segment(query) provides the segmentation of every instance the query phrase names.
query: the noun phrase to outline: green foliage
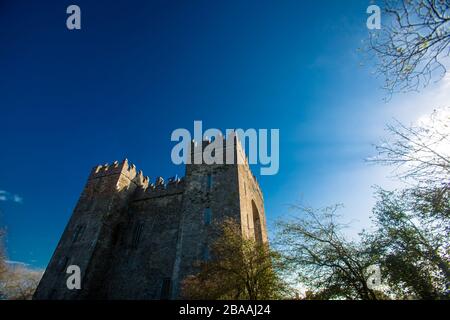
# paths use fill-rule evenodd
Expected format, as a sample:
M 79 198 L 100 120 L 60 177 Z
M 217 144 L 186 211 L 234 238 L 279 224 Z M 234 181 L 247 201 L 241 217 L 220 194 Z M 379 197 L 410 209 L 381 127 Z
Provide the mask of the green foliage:
M 368 278 L 367 268 L 374 263 L 373 259 L 364 248 L 361 243 L 347 240 L 343 234 L 344 225 L 339 223 L 337 212 L 340 206 L 328 207 L 320 210 L 299 206 L 294 206 L 299 215 L 288 221 L 280 221 L 278 225 L 277 243 L 293 273 L 297 276 L 298 281 L 310 290 L 307 295 L 306 299 L 376 299 L 380 296 L 374 291 L 368 288 L 367 282 Z
M 374 222 L 377 229 L 373 234 L 367 236 L 366 242 L 371 248 L 373 255 L 379 259 L 382 267 L 383 275 L 394 295 L 400 298 L 439 299 L 444 299 L 449 297 L 450 266 L 449 261 L 449 240 L 450 222 L 448 213 L 450 209 L 450 189 L 446 186 L 442 188 L 423 189 L 424 187 L 404 190 L 400 192 L 392 192 L 379 189 L 377 193 L 378 201 L 374 209 Z
M 298 282 L 308 289 L 305 299 L 438 299 L 449 299 L 450 267 L 449 261 L 450 251 L 449 235 L 450 227 L 449 213 L 450 207 L 450 188 L 445 186 L 441 188 L 434 187 L 427 190 L 423 187 L 394 192 L 377 189 L 377 205 L 373 208 L 374 215 L 373 220 L 375 228 L 372 232 L 362 232 L 360 241 L 350 241 L 344 235 L 343 231 L 346 225 L 339 223 L 338 206 L 330 207 L 320 210 L 296 206 L 300 214 L 288 221 L 279 221 L 277 243 L 292 271 L 296 274 Z M 368 277 L 367 268 L 372 265 L 377 265 L 381 267 L 382 286 L 376 292 L 367 286 Z
M 19 266 L 12 267 L 7 265 L 6 260 L 6 251 L 4 245 L 5 230 L 0 229 L 0 300 L 4 299 L 15 300 L 30 300 L 38 284 L 43 272 L 40 270 L 34 270 Z
M 320 211 L 309 208 L 299 207 L 300 215 L 293 220 L 281 222 L 278 242 L 287 260 L 298 275 L 298 281 L 308 289 L 305 299 L 384 299 L 388 298 L 405 299 L 448 299 L 450 286 L 450 148 L 450 133 L 448 108 L 435 111 L 430 117 L 417 125 L 408 127 L 398 122 L 396 126 L 387 127 L 393 138 L 377 147 L 378 155 L 373 161 L 395 167 L 398 178 L 409 183 L 410 187 L 400 191 L 387 191 L 380 188 L 376 191 L 377 202 L 373 210 L 373 230 L 362 233 L 360 241 L 348 241 L 342 232 L 345 226 L 340 224 L 336 212 L 338 207 L 326 208 Z M 381 284 L 376 292 L 367 288 L 367 268 L 371 265 L 378 265 L 381 269 Z
M 221 234 L 213 244 L 211 250 L 211 260 L 199 262 L 199 274 L 184 279 L 182 291 L 185 298 L 190 299 L 240 299 L 245 300 L 278 299 L 288 295 L 288 288 L 279 275 L 283 268 L 279 254 L 269 248 L 267 244 L 259 244 L 252 239 L 243 238 L 239 225 L 231 220 L 227 220 L 221 228 Z
M 6 262 L 6 256 L 4 244 L 4 237 L 5 233 L 3 229 L 0 229 L 0 280 L 1 282 L 5 275 L 7 270 Z
M 4 235 L 5 233 L 3 229 L 0 229 L 0 300 L 6 298 L 6 292 L 5 294 L 2 283 L 3 284 L 6 278 L 7 270 L 6 259 L 6 255 L 4 245 Z

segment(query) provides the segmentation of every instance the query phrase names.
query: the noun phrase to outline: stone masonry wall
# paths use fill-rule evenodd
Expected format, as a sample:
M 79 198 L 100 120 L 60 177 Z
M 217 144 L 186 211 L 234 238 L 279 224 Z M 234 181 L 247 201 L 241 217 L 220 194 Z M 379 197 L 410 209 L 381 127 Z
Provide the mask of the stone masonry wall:
M 236 139 L 227 139 L 228 147 L 234 148 L 235 156 L 244 158 L 242 164 L 187 164 L 184 179 L 171 178 L 166 184 L 162 178 L 157 178 L 154 184 L 126 160 L 94 168 L 38 287 L 33 299 L 175 299 L 180 297 L 182 280 L 188 275 L 195 274 L 197 262 L 208 259 L 210 247 L 215 238 L 217 229 L 223 219 L 232 218 L 241 224 L 242 236 L 253 237 L 258 241 L 267 242 L 267 233 L 262 192 L 245 159 L 245 154 Z M 79 266 L 82 273 L 82 290 L 69 290 L 66 286 L 66 269 L 70 264 Z M 200 151 L 212 142 L 203 141 Z

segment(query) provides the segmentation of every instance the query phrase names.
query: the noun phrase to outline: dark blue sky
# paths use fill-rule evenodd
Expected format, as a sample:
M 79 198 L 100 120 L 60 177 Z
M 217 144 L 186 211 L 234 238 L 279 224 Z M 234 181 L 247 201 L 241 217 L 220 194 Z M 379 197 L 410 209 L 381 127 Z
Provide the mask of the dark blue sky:
M 183 175 L 184 168 L 172 165 L 170 133 L 177 128 L 193 129 L 193 120 L 202 120 L 205 128 L 280 128 L 280 170 L 279 175 L 260 177 L 269 225 L 286 210 L 286 204 L 301 198 L 314 204 L 325 205 L 354 198 L 357 187 L 350 183 L 345 195 L 338 183 L 332 188 L 329 180 L 349 170 L 363 166 L 363 159 L 372 152 L 371 144 L 393 112 L 381 102 L 383 94 L 368 68 L 358 66 L 361 60 L 356 51 L 367 34 L 365 26 L 369 1 L 359 0 L 313 2 L 309 1 L 97 1 L 1 1 L 0 8 L 0 189 L 24 198 L 21 202 L 10 198 L 0 202 L 1 222 L 8 227 L 8 250 L 10 259 L 45 268 L 92 168 L 97 164 L 128 158 L 153 179 L 157 176 Z M 82 30 L 70 32 L 65 26 L 67 6 L 71 4 L 79 5 L 82 12 Z M 370 182 L 366 182 L 364 195 L 370 194 Z

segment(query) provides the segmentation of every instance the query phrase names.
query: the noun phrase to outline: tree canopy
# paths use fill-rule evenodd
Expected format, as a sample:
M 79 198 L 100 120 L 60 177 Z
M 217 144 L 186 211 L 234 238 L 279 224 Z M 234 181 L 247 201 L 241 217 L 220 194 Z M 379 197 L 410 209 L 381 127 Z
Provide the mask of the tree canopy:
M 439 79 L 447 73 L 448 59 L 450 52 L 450 0 L 383 0 L 382 5 L 382 25 L 380 30 L 372 30 L 369 35 L 368 51 L 376 58 L 376 72 L 384 77 L 384 87 L 389 93 L 417 90 L 428 85 L 432 79 Z
M 267 244 L 259 244 L 254 239 L 243 237 L 240 227 L 234 220 L 228 220 L 220 227 L 221 233 L 211 246 L 211 258 L 205 261 L 199 261 L 199 273 L 184 279 L 182 291 L 185 298 L 192 299 L 234 299 L 245 300 L 278 299 L 287 295 L 289 291 L 287 285 L 279 275 L 283 268 L 279 254 L 271 250 Z
M 371 161 L 393 166 L 398 178 L 408 182 L 404 189 L 390 191 L 377 187 L 375 192 L 376 202 L 372 212 L 373 226 L 370 230 L 362 232 L 357 240 L 349 240 L 344 231 L 346 225 L 342 223 L 338 213 L 339 206 L 328 207 L 324 209 L 318 210 L 303 206 L 294 206 L 296 213 L 293 219 L 280 221 L 277 244 L 291 267 L 298 276 L 296 280 L 308 289 L 307 299 L 448 299 L 450 286 L 450 142 L 449 116 L 445 108 L 434 112 L 430 117 L 410 126 L 397 122 L 395 126 L 388 126 L 391 138 L 377 147 L 378 155 Z M 374 265 L 380 267 L 380 284 L 375 288 L 368 285 L 371 275 L 368 270 Z

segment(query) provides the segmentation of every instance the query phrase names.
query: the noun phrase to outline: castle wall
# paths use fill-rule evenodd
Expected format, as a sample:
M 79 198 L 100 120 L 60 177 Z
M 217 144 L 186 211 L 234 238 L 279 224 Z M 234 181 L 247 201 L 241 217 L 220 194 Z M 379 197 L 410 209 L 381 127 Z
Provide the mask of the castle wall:
M 263 196 L 256 179 L 247 164 L 238 166 L 239 175 L 239 182 L 240 210 L 241 214 L 240 217 L 243 235 L 249 238 L 254 239 L 259 242 L 267 243 L 268 241 L 266 221 L 264 207 L 264 203 Z
M 126 161 L 109 165 L 95 167 L 92 172 L 35 294 L 34 299 L 175 299 L 180 297 L 182 280 L 187 276 L 196 273 L 199 262 L 210 259 L 210 248 L 217 235 L 220 223 L 229 218 L 233 219 L 240 223 L 243 235 L 267 243 L 267 235 L 262 194 L 256 179 L 251 172 L 242 149 L 235 139 L 231 138 L 228 147 L 234 149 L 234 161 L 240 156 L 244 161 L 240 164 L 186 164 L 186 174 L 183 180 L 172 178 L 167 184 L 159 177 L 154 184 L 149 184 L 149 179 Z M 68 290 L 66 286 L 67 275 L 65 271 L 68 265 L 78 265 L 82 273 L 82 290 Z M 212 142 L 203 141 L 200 151 Z
M 173 277 L 174 281 L 174 297 L 179 296 L 181 292 L 180 282 L 188 275 L 195 274 L 197 271 L 196 265 L 200 262 L 210 258 L 210 248 L 217 232 L 218 224 L 226 218 L 232 218 L 239 221 L 239 200 L 237 184 L 238 180 L 238 174 L 236 166 L 224 165 L 187 165 L 186 176 L 186 188 L 183 203 L 180 235 L 180 239 Z M 211 187 L 208 187 L 208 175 L 212 180 Z M 209 210 L 211 220 L 207 222 L 207 216 L 208 212 L 204 210 Z
M 172 275 L 176 252 L 183 195 L 183 187 L 180 186 L 169 191 L 159 192 L 152 191 L 153 195 L 147 195 L 143 192 L 131 202 L 127 212 L 128 220 L 126 224 L 121 227 L 120 235 L 114 248 L 115 258 L 112 262 L 111 267 L 105 287 L 107 299 L 170 299 L 170 288 L 164 289 Z
M 109 259 L 109 251 L 111 244 L 111 230 L 123 217 L 122 213 L 128 202 L 138 185 L 142 185 L 143 178 L 137 174 L 134 167 L 129 167 L 125 160 L 122 164 L 116 163 L 110 166 L 98 167 L 94 168 L 75 208 L 72 216 L 62 236 L 39 285 L 35 294 L 35 298 L 50 299 L 77 299 L 85 298 L 87 292 L 96 292 L 96 286 L 102 283 L 104 271 L 108 269 Z M 67 275 L 65 271 L 68 265 L 78 265 L 83 272 L 82 282 L 84 286 L 84 290 L 67 290 L 66 283 Z

